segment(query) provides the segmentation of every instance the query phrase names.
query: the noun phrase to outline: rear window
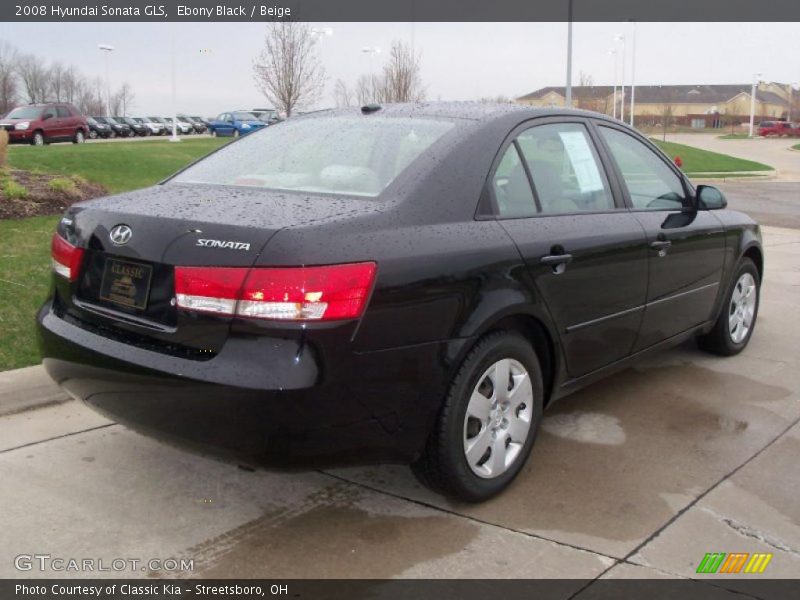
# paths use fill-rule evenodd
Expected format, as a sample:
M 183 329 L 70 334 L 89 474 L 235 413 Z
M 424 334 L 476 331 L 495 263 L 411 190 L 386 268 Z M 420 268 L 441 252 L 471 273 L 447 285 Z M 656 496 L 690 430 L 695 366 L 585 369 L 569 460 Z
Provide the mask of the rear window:
M 327 118 L 313 118 L 290 120 L 263 129 L 215 153 L 179 174 L 173 181 L 181 183 L 215 184 L 365 196 L 377 196 L 414 160 L 455 125 L 450 121 L 419 118 L 404 118 L 340 116 Z

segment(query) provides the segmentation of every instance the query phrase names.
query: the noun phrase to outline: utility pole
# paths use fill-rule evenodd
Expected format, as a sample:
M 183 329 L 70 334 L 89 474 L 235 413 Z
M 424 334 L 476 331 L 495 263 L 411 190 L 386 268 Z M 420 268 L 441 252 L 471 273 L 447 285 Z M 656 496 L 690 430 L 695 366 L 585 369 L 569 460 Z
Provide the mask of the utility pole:
M 751 92 L 751 105 L 750 110 L 749 133 L 749 137 L 753 137 L 754 124 L 755 108 L 756 95 L 758 79 L 761 75 L 761 73 L 757 73 L 753 75 L 753 80 Z

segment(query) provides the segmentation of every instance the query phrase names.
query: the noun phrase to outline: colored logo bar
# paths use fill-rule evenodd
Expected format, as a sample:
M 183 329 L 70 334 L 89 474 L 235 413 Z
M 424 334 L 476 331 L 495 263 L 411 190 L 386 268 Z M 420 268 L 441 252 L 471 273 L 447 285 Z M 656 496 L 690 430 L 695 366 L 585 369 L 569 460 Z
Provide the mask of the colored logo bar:
M 763 573 L 774 555 L 770 553 L 729 553 L 717 552 L 715 553 L 706 553 L 704 557 L 698 566 L 696 572 L 706 574 L 718 574 Z

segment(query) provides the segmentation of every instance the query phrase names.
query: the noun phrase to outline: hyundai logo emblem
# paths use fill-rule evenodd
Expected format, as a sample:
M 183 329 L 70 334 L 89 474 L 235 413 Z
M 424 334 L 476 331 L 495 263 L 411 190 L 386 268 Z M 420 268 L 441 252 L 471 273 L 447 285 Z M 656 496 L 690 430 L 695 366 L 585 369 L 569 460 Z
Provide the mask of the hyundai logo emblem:
M 109 235 L 111 242 L 116 245 L 124 245 L 132 238 L 132 230 L 128 225 L 120 224 L 112 228 Z

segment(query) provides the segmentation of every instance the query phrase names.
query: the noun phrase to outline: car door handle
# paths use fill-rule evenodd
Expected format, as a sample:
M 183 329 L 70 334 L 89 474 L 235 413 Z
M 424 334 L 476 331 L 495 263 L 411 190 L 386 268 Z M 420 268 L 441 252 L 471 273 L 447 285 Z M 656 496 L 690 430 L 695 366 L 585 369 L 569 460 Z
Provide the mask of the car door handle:
M 657 240 L 650 243 L 650 247 L 656 250 L 663 250 L 672 246 L 672 242 L 668 240 Z
M 570 263 L 573 258 L 571 254 L 559 254 L 555 255 L 549 255 L 545 256 L 540 259 L 541 264 L 551 266 L 555 266 Z
M 566 269 L 567 264 L 571 262 L 573 258 L 571 254 L 561 253 L 563 254 L 556 254 L 544 256 L 540 260 L 541 264 L 551 267 L 552 271 L 555 275 L 563 274 Z

